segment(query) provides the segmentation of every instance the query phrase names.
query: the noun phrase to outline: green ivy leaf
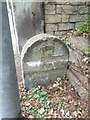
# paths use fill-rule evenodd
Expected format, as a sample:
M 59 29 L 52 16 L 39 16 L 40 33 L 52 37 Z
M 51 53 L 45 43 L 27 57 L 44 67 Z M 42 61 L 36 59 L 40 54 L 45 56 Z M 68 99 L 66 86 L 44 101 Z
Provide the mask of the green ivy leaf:
M 39 94 L 34 94 L 34 96 L 32 96 L 36 99 L 40 98 Z
M 57 98 L 59 99 L 54 100 L 55 105 L 58 104 L 62 101 L 62 98 L 60 97 Z
M 43 92 L 45 91 L 41 92 L 40 91 L 40 96 L 43 96 L 47 94 L 47 92 Z
M 31 93 L 34 93 L 38 91 L 39 90 L 38 86 L 37 88 L 32 88 Z

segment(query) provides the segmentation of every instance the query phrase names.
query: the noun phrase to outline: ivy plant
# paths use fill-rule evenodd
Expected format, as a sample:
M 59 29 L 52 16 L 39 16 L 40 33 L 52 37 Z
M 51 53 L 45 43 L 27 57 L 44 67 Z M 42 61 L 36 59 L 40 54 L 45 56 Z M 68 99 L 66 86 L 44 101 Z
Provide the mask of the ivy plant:
M 83 21 L 78 29 L 76 29 L 77 34 L 88 33 L 90 29 L 90 21 L 88 17 L 85 21 L 84 19 L 84 23 Z

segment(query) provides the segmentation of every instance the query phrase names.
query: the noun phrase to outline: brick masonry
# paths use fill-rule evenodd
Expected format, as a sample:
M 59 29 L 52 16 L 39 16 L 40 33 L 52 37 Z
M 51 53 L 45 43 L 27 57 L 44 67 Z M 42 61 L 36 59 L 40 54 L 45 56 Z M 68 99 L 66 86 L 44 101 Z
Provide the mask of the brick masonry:
M 46 33 L 49 33 L 60 37 L 69 31 L 74 29 L 78 28 L 85 19 L 88 18 L 89 14 L 90 15 L 89 11 L 90 5 L 90 3 L 86 1 L 82 2 L 78 1 L 80 2 L 72 2 L 72 0 L 71 1 L 71 3 L 70 0 L 68 1 L 70 2 L 49 2 L 45 3 L 45 23 Z

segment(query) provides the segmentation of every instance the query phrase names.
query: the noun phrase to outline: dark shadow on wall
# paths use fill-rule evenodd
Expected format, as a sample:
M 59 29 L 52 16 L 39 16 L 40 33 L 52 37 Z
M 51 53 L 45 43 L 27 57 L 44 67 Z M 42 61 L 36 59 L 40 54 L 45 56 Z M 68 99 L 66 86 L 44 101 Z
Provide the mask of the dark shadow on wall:
M 27 40 L 34 36 L 34 35 L 39 34 L 44 32 L 44 13 L 43 13 L 44 11 L 43 2 L 25 2 L 24 5 L 22 1 L 22 3 L 20 2 L 16 3 L 14 3 L 15 9 L 15 16 L 17 28 L 19 41 L 19 46 L 21 50 L 24 44 L 25 44 Z M 21 8 L 22 10 L 17 9 L 21 6 L 22 6 Z M 22 12 L 17 12 L 20 11 Z

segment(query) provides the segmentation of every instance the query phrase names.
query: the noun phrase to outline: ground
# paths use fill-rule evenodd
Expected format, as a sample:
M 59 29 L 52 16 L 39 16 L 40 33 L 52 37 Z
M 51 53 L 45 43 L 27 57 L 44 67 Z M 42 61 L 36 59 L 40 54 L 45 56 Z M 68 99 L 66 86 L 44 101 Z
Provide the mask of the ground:
M 22 115 L 27 118 L 44 118 L 42 117 L 51 118 L 83 118 L 87 118 L 88 114 L 88 105 L 87 100 L 82 101 L 71 85 L 68 80 L 64 79 L 66 80 L 62 80 L 58 81 L 52 85 L 47 86 L 49 87 L 41 86 L 36 87 L 38 88 L 33 88 L 33 89 L 29 91 L 25 91 L 24 87 L 21 81 L 19 84 L 20 99 L 21 105 Z

